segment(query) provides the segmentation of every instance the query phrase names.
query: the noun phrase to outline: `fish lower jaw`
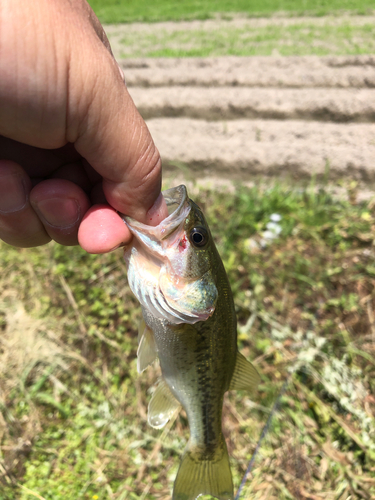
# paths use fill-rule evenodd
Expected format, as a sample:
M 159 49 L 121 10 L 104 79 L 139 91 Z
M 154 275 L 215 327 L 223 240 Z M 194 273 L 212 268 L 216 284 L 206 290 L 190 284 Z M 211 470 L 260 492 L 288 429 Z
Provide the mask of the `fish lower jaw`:
M 177 310 L 179 315 L 181 319 L 174 322 L 174 324 L 182 324 L 186 323 L 189 324 L 195 324 L 199 322 L 203 322 L 210 318 L 213 314 L 215 310 L 215 307 L 211 307 L 208 311 L 193 313 L 186 311 L 182 312 L 182 311 Z
M 208 309 L 203 313 L 197 313 L 197 317 L 198 316 L 200 321 L 205 321 L 210 317 L 212 316 L 215 311 L 215 307 L 211 307 Z

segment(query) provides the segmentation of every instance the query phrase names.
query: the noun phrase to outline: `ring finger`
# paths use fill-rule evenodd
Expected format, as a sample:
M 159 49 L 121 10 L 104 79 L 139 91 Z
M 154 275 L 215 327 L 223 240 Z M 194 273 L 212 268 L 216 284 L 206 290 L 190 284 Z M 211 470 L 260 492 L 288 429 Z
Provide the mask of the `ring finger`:
M 13 161 L 5 160 L 0 160 L 0 238 L 7 243 L 14 246 L 23 247 L 29 247 L 41 245 L 47 243 L 51 239 L 45 230 L 43 225 L 30 204 L 30 193 L 32 186 L 30 179 L 22 167 Z

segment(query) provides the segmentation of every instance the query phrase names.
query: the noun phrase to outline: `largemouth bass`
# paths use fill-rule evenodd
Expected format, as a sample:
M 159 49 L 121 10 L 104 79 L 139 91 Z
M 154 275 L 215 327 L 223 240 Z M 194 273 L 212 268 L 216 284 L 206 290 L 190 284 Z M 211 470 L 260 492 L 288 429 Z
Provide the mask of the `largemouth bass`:
M 237 350 L 236 316 L 231 290 L 225 270 L 212 238 L 209 228 L 201 210 L 188 196 L 184 185 L 163 192 L 170 215 L 156 227 L 146 226 L 124 215 L 124 219 L 134 236 L 131 245 L 125 249 L 129 286 L 140 302 L 144 320 L 139 328 L 138 371 L 142 371 L 158 357 L 160 362 L 162 378 L 151 399 L 148 410 L 148 423 L 155 428 L 162 428 L 181 405 L 186 411 L 190 428 L 190 438 L 182 458 L 173 489 L 173 500 L 195 500 L 200 494 L 209 494 L 221 500 L 233 500 L 233 486 L 227 449 L 222 430 L 222 411 L 224 392 L 234 389 L 252 389 L 257 385 L 259 377 L 255 369 Z

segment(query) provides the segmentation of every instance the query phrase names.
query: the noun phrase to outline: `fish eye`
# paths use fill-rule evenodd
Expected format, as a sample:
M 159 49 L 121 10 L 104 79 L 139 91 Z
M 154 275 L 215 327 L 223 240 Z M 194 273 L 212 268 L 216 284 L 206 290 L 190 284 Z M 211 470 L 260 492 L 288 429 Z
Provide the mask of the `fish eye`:
M 202 247 L 207 243 L 208 239 L 208 234 L 207 230 L 203 227 L 196 227 L 191 230 L 190 234 L 190 238 L 189 238 L 192 244 L 197 247 Z

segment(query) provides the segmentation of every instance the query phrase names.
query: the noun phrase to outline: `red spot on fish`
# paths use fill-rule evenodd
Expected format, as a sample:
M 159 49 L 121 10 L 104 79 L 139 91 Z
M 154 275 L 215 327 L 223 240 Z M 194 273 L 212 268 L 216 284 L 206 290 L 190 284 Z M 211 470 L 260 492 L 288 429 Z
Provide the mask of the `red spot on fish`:
M 179 243 L 179 246 L 181 251 L 185 249 L 186 249 L 187 244 L 187 240 L 185 234 L 181 239 Z
M 151 221 L 152 221 L 152 218 L 148 219 Z

